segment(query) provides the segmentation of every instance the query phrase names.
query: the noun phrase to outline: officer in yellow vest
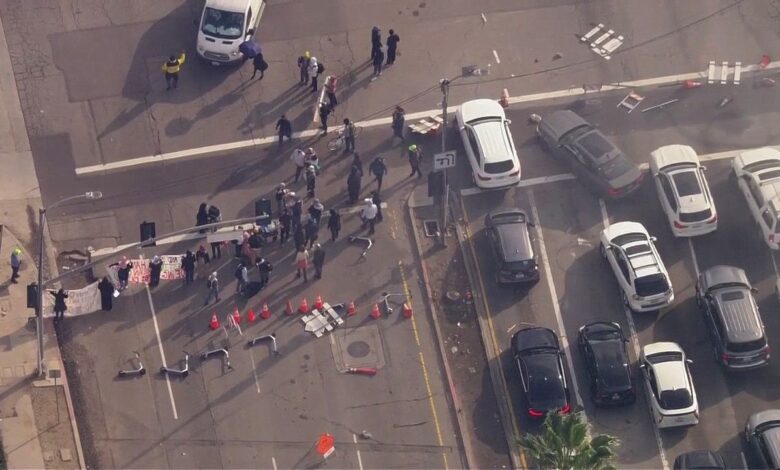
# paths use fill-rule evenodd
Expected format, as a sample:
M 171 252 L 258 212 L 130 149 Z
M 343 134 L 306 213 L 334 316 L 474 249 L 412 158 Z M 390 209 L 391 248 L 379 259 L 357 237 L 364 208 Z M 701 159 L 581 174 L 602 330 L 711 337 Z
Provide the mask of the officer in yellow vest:
M 170 56 L 168 61 L 163 64 L 162 69 L 164 72 L 167 85 L 166 91 L 172 88 L 170 87 L 176 88 L 178 83 L 178 75 L 182 65 L 184 64 L 186 56 L 184 51 L 182 50 L 178 59 L 173 55 Z

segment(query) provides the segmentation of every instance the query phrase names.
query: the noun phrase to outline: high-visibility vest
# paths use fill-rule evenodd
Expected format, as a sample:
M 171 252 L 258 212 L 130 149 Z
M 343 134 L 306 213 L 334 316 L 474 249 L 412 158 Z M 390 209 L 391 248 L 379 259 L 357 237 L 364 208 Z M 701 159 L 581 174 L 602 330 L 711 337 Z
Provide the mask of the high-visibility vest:
M 186 57 L 185 53 L 181 53 L 178 59 L 171 61 L 167 61 L 162 65 L 162 70 L 167 73 L 177 73 L 180 71 L 181 67 L 185 61 Z

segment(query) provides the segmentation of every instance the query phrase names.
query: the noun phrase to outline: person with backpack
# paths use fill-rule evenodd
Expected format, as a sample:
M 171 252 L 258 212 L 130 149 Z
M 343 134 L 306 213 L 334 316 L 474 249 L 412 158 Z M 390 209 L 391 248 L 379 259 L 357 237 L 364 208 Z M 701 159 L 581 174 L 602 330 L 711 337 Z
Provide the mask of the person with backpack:
M 219 297 L 219 284 L 216 270 L 211 273 L 207 279 L 208 294 L 203 304 L 205 306 L 207 306 L 213 296 L 215 300 L 215 304 L 221 300 Z
M 304 85 L 308 84 L 309 80 L 308 68 L 310 63 L 311 56 L 309 51 L 305 51 L 303 55 L 298 57 L 297 63 L 299 70 L 299 74 L 300 78 L 299 85 Z
M 234 275 L 238 281 L 236 289 L 236 293 L 241 293 L 247 285 L 249 281 L 247 268 L 243 262 L 239 262 L 238 266 L 234 272 Z
M 258 71 L 260 71 L 260 75 L 259 80 L 263 80 L 265 71 L 268 67 L 268 63 L 265 61 L 262 53 L 258 52 L 253 59 L 253 66 L 254 70 L 250 80 L 254 79 Z
M 382 184 L 384 176 L 389 172 L 384 162 L 384 157 L 376 157 L 371 163 L 368 168 L 370 173 L 374 176 L 377 183 L 377 192 L 381 191 Z
M 256 266 L 257 266 L 260 278 L 260 281 L 264 286 L 268 284 L 270 272 L 273 270 L 273 266 L 268 260 L 263 257 L 259 257 L 259 258 L 256 262 Z

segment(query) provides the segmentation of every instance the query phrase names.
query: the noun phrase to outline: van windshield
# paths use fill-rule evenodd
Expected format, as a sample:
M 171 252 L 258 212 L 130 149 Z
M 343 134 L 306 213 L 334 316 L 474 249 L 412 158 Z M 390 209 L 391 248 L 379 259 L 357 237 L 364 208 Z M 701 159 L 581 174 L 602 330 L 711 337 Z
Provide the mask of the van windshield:
M 203 33 L 217 38 L 226 39 L 236 39 L 241 37 L 243 31 L 244 17 L 244 13 L 224 11 L 206 6 L 203 18 L 202 29 Z

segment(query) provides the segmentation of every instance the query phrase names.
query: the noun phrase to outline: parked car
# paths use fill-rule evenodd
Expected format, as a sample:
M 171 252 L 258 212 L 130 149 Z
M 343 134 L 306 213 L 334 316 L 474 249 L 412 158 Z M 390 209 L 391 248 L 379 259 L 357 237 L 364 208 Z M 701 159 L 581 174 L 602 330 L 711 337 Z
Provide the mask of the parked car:
M 472 168 L 475 182 L 479 188 L 490 189 L 507 187 L 517 184 L 521 177 L 521 168 L 509 126 L 511 121 L 507 120 L 503 109 L 495 100 L 487 99 L 478 99 L 463 103 L 456 113 L 456 120 L 467 157 Z
M 696 450 L 679 455 L 675 460 L 673 466 L 673 470 L 727 470 L 727 467 L 722 456 L 716 452 L 708 450 Z
M 584 325 L 579 329 L 578 344 L 586 362 L 590 378 L 590 386 L 591 398 L 596 405 L 620 405 L 634 403 L 636 396 L 631 374 L 629 357 L 625 345 L 627 341 L 620 327 L 617 323 L 599 321 Z
M 536 131 L 542 145 L 556 156 L 566 160 L 581 181 L 598 195 L 613 198 L 626 196 L 640 187 L 644 175 L 637 165 L 631 162 L 618 147 L 613 144 L 601 131 L 570 110 L 558 110 L 545 117 L 538 123 Z
M 526 401 L 528 414 L 531 418 L 540 419 L 550 412 L 557 411 L 564 414 L 571 412 L 570 396 L 564 372 L 561 352 L 557 335 L 552 330 L 541 327 L 530 327 L 519 330 L 512 336 L 511 347 L 519 372 Z
M 708 329 L 713 346 L 716 359 L 729 370 L 739 370 L 752 369 L 768 365 L 770 357 L 770 349 L 758 307 L 753 295 L 755 290 L 751 285 L 743 269 L 730 266 L 717 265 L 701 273 L 696 284 L 696 299 Z
M 770 409 L 751 415 L 746 422 L 745 431 L 745 440 L 748 448 L 749 456 L 754 464 L 748 468 L 776 469 L 780 468 L 780 410 L 774 409 Z
M 761 237 L 771 249 L 776 250 L 780 249 L 780 205 L 780 151 L 770 148 L 760 148 L 739 153 L 732 161 L 732 166 L 740 189 L 744 195 L 751 213 L 759 227 Z
M 688 365 L 691 362 L 677 343 L 669 342 L 658 342 L 643 346 L 640 357 L 640 367 L 642 371 L 653 417 L 658 428 L 663 428 L 694 425 L 698 423 L 699 417 L 698 403 L 694 386 Z
M 601 231 L 600 250 L 602 255 L 608 262 L 622 292 L 623 301 L 628 308 L 636 312 L 654 311 L 671 304 L 674 299 L 673 288 L 666 269 L 654 244 L 655 238 L 650 236 L 644 226 L 636 222 L 618 222 Z
M 485 219 L 486 231 L 497 266 L 496 280 L 499 284 L 506 283 L 520 283 L 535 282 L 539 280 L 539 271 L 528 226 L 533 226 L 525 212 L 519 209 L 509 209 L 488 213 Z
M 266 5 L 265 0 L 206 0 L 201 16 L 197 37 L 196 48 L 198 55 L 213 65 L 229 64 L 244 60 L 244 56 L 239 50 L 240 44 L 252 38 L 259 22 Z
M 669 145 L 658 148 L 651 153 L 650 167 L 661 206 L 665 213 L 673 233 L 676 237 L 690 237 L 710 233 L 716 230 L 718 217 L 708 184 L 704 174 L 705 168 L 700 163 L 697 154 L 691 147 L 683 145 Z

